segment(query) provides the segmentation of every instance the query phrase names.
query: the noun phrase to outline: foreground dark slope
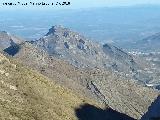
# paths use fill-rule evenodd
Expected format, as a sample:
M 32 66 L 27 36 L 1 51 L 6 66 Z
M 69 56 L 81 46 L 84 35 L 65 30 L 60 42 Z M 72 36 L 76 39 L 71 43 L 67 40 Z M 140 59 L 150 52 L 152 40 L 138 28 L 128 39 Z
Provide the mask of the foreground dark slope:
M 101 107 L 98 104 L 86 98 L 81 95 L 73 93 L 72 91 L 59 85 L 40 74 L 34 71 L 24 67 L 16 62 L 8 59 L 3 55 L 0 52 L 0 119 L 3 120 L 78 120 L 75 113 L 75 109 L 78 109 L 80 105 L 87 103 L 93 105 Z
M 148 108 L 151 104 L 157 97 L 159 93 L 155 91 L 152 89 L 147 88 L 140 85 L 136 85 L 138 84 L 132 80 L 128 80 L 125 78 L 112 72 L 105 70 L 97 68 L 91 69 L 86 69 L 76 68 L 68 63 L 49 55 L 48 54 L 47 52 L 39 48 L 28 42 L 24 42 L 26 43 L 21 44 L 19 52 L 14 56 L 17 60 L 22 62 L 24 64 L 37 70 L 46 76 L 53 79 L 56 82 L 73 90 L 78 94 L 82 94 L 87 97 L 91 98 L 101 103 L 105 103 L 103 104 L 108 105 L 113 109 L 116 110 L 121 113 L 124 113 L 134 118 L 139 119 L 147 112 Z

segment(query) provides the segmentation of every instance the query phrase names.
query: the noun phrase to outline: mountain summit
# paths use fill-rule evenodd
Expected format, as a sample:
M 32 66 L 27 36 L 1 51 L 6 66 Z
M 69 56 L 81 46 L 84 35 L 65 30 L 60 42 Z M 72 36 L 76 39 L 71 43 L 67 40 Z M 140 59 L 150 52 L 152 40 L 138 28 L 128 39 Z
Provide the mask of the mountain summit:
M 60 25 L 55 25 L 57 26 L 52 26 L 49 30 L 49 31 L 46 35 L 46 36 L 51 35 L 55 35 L 61 34 L 62 36 L 66 34 L 65 33 L 68 31 L 69 33 L 70 30 L 66 28 L 64 28 L 64 27 Z M 58 33 L 59 34 L 57 34 L 57 33 Z
M 114 58 L 113 54 L 117 54 L 118 52 L 120 53 L 119 56 L 122 56 L 121 59 L 128 59 L 128 61 L 132 61 L 133 63 L 133 59 L 131 56 L 124 52 L 121 52 L 122 50 L 107 44 L 103 46 L 103 45 L 100 44 L 89 40 L 83 36 L 78 33 L 72 31 L 68 29 L 61 26 L 53 26 L 46 35 L 35 42 L 34 44 L 39 47 L 45 50 L 51 55 L 57 55 L 57 57 L 62 58 L 68 61 L 72 64 L 79 67 L 79 66 L 88 67 L 103 67 L 103 68 L 107 66 L 107 64 L 116 64 L 113 62 L 119 62 L 119 60 L 113 60 Z M 110 47 L 112 51 L 109 51 L 106 46 Z M 112 53 L 112 57 L 111 55 Z
M 90 40 L 86 38 L 82 35 L 69 29 L 65 28 L 61 26 L 53 26 L 46 35 L 38 40 L 33 42 L 34 45 L 41 49 L 46 50 L 49 55 L 54 56 L 60 59 L 67 61 L 76 67 L 81 68 L 100 68 L 110 70 L 117 72 L 126 76 L 126 74 L 131 78 L 137 79 L 143 81 L 143 77 L 138 77 L 141 76 L 145 76 L 138 72 L 141 69 L 137 62 L 133 59 L 135 58 L 129 54 L 121 49 L 112 45 L 108 44 L 102 45 L 96 42 Z M 149 80 L 150 78 L 145 77 L 145 80 Z
M 66 28 L 64 28 L 61 26 L 53 26 L 45 36 L 35 42 L 34 44 L 40 48 L 45 50 L 49 53 L 47 54 L 53 55 L 66 60 L 70 62 L 72 64 L 78 67 L 84 67 L 91 66 L 89 67 L 103 66 L 102 63 L 97 59 L 101 59 L 101 62 L 104 58 L 105 54 L 103 53 L 102 46 L 97 43 L 91 41 L 87 39 L 83 36 Z

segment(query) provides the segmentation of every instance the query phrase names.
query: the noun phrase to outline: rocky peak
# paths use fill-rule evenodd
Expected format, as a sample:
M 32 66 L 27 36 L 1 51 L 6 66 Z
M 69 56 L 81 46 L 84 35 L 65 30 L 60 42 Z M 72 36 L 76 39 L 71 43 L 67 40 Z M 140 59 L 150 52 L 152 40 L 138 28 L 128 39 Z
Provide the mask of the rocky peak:
M 101 68 L 113 71 L 120 74 L 130 78 L 135 78 L 142 81 L 139 75 L 142 75 L 137 71 L 143 69 L 137 64 L 133 56 L 123 51 L 122 49 L 112 45 L 108 44 L 102 45 L 96 42 L 90 40 L 86 38 L 82 35 L 69 29 L 65 28 L 61 26 L 53 26 L 46 35 L 39 40 L 35 41 L 33 44 L 37 47 L 46 51 L 50 56 L 54 56 L 58 58 L 62 59 L 77 67 L 82 68 Z
M 90 41 L 83 36 L 76 32 L 70 30 L 70 29 L 62 27 L 63 26 L 52 26 L 54 27 L 50 28 L 48 33 L 43 37 L 38 40 L 34 43 L 35 45 L 40 47 L 41 48 L 45 49 L 50 54 L 56 54 L 54 53 L 61 55 L 59 54 L 63 54 L 67 52 L 66 50 L 70 50 L 70 52 L 66 54 L 69 54 L 83 52 L 87 53 L 85 52 L 91 53 L 89 49 L 89 47 L 97 46 L 97 44 Z
M 46 36 L 51 35 L 55 35 L 67 37 L 69 34 L 70 30 L 66 28 L 65 28 L 61 25 L 55 25 L 57 26 L 52 26 L 49 30 L 49 31 L 46 35 Z
M 75 44 L 73 45 L 77 44 L 81 43 L 79 44 L 84 44 L 88 41 L 90 41 L 83 36 L 78 33 L 71 30 L 60 25 L 55 25 L 57 26 L 52 26 L 49 30 L 49 32 L 42 38 L 40 39 L 44 41 L 42 42 L 53 41 L 51 42 L 55 41 L 54 42 L 56 41 L 56 43 L 60 43 L 65 44 L 63 43 L 67 44 L 65 43 L 71 44 Z
M 61 26 L 53 26 L 46 35 L 39 40 L 35 42 L 35 45 L 45 50 L 51 55 L 55 55 L 70 62 L 72 64 L 79 67 L 80 66 L 98 67 L 102 67 L 103 68 L 111 65 L 116 63 L 123 67 L 124 68 L 126 68 L 126 64 L 129 68 L 130 70 L 130 65 L 133 65 L 128 62 L 132 60 L 133 59 L 129 55 L 116 47 L 107 44 L 103 46 L 100 44 L 93 41 L 89 40 L 82 35 L 69 29 L 65 28 Z

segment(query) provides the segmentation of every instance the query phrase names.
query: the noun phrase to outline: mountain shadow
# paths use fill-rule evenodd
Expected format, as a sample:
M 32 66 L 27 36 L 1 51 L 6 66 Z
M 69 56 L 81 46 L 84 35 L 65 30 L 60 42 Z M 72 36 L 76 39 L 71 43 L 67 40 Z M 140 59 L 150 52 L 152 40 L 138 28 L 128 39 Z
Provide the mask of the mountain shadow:
M 19 51 L 20 49 L 19 45 L 14 44 L 16 45 L 11 45 L 11 46 L 3 50 L 5 52 L 12 56 L 16 55 Z
M 157 97 L 157 98 L 151 105 L 148 109 L 148 111 L 142 116 L 141 120 L 160 120 L 160 96 Z
M 80 108 L 75 109 L 76 116 L 77 116 L 79 120 L 135 120 L 135 119 L 128 116 L 124 114 L 118 112 L 110 108 L 106 108 L 105 110 L 98 108 L 92 105 L 87 104 L 83 104 L 85 105 L 80 106 Z

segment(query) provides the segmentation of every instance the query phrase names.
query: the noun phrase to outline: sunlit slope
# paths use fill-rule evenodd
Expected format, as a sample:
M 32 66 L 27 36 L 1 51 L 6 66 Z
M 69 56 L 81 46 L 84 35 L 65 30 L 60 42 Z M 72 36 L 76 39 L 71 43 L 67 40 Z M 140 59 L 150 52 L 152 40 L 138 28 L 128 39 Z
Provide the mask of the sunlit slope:
M 77 95 L 76 95 L 71 91 L 56 84 L 52 81 L 48 80 L 47 78 L 40 74 L 31 70 L 25 68 L 14 61 L 14 64 L 8 59 L 1 54 L 0 55 L 0 119 L 3 120 L 74 120 L 78 119 L 76 118 L 74 109 L 78 107 L 82 104 L 85 103 L 89 103 L 91 104 L 95 102 L 93 102 Z

